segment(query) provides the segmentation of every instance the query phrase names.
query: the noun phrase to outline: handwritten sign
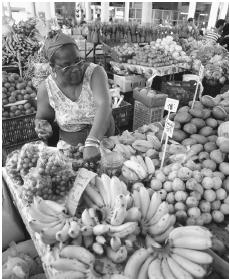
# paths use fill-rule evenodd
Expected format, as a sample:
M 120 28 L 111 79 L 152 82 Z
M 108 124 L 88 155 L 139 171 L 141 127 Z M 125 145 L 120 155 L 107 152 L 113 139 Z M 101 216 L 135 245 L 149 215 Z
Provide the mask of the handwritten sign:
M 166 135 L 165 144 L 162 156 L 161 164 L 160 169 L 162 169 L 164 164 L 166 152 L 169 137 L 171 137 L 172 138 L 175 125 L 176 124 L 172 121 L 168 119 L 167 119 L 165 123 L 165 125 L 163 133 L 164 134 Z
M 195 91 L 193 99 L 191 108 L 193 109 L 196 99 L 198 90 L 200 87 L 200 97 L 203 91 L 202 78 L 203 80 L 204 74 L 204 66 L 201 64 L 199 71 L 199 80 L 197 82 Z
M 165 104 L 164 109 L 170 112 L 174 112 L 174 114 L 177 110 L 179 104 L 179 100 L 174 99 L 170 98 L 167 98 Z
M 95 178 L 97 174 L 88 170 L 84 168 L 81 168 L 78 172 L 78 173 L 73 186 L 71 190 L 68 195 L 67 200 L 67 206 L 69 213 L 73 216 L 75 216 L 76 211 L 78 207 L 80 199 L 84 191 L 91 180 Z
M 165 123 L 165 127 L 164 130 L 165 134 L 169 136 L 171 138 L 172 138 L 175 125 L 176 124 L 172 121 L 168 119 L 167 119 Z

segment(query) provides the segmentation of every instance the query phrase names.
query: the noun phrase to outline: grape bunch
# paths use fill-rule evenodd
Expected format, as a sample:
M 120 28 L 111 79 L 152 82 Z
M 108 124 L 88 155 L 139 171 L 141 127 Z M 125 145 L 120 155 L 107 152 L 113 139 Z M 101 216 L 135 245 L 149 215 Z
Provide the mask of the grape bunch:
M 14 151 L 8 155 L 6 163 L 6 169 L 9 176 L 13 179 L 19 183 L 17 184 L 23 184 L 22 177 L 21 179 L 20 173 L 17 169 L 18 162 L 19 158 L 19 151 L 17 150 L 15 151 Z
M 22 192 L 22 196 L 24 200 L 30 203 L 33 201 L 33 197 L 35 196 L 39 196 L 45 199 L 51 200 L 55 200 L 56 197 L 53 195 L 52 188 L 52 180 L 50 176 L 46 175 L 47 176 L 42 176 L 37 173 L 37 169 L 33 168 L 27 175 L 24 180 L 24 183 Z
M 65 161 L 58 157 L 57 152 L 53 152 L 51 155 L 49 151 L 45 151 L 41 152 L 39 160 L 37 165 L 39 174 L 44 175 L 49 175 L 56 174 L 66 168 L 67 164 Z
M 83 150 L 83 144 L 80 143 L 76 146 L 69 146 L 66 148 L 60 149 L 60 152 L 66 157 L 73 160 L 77 160 L 81 159 L 83 155 L 82 156 Z
M 39 156 L 39 154 L 38 145 L 34 144 L 28 144 L 30 145 L 25 145 L 22 149 L 19 157 L 17 169 L 20 173 L 23 178 L 26 174 L 28 174 L 31 168 L 36 167 Z
M 60 172 L 56 175 L 54 175 L 51 177 L 52 181 L 52 191 L 55 196 L 59 196 L 64 197 L 69 192 L 73 185 L 75 179 L 75 175 L 70 171 L 66 169 Z

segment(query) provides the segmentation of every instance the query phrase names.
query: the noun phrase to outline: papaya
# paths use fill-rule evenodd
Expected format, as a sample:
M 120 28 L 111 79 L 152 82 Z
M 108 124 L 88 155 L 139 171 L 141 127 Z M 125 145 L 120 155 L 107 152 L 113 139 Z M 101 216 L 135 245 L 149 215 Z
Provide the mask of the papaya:
M 190 108 L 188 106 L 184 106 L 182 107 L 177 111 L 180 112 L 186 112 L 187 113 L 188 112 Z
M 192 136 L 191 134 L 191 138 L 195 139 L 197 142 L 198 143 L 203 144 L 207 143 L 208 139 L 202 135 L 197 134 L 193 134 Z
M 204 120 L 199 118 L 193 118 L 191 119 L 191 123 L 192 123 L 198 128 L 196 129 L 200 129 L 206 126 L 206 124 Z
M 213 108 L 216 104 L 213 97 L 212 97 L 208 95 L 204 95 L 201 99 L 201 103 L 206 107 L 209 108 Z
M 227 116 L 227 114 L 223 107 L 219 106 L 217 106 L 213 108 L 212 113 L 213 117 L 217 120 L 225 120 L 225 119 Z
M 207 126 L 208 126 L 214 129 L 215 128 L 218 126 L 217 120 L 216 120 L 213 118 L 207 118 L 205 121 Z
M 211 127 L 207 126 L 202 128 L 201 128 L 199 132 L 199 134 L 206 137 L 212 135 L 213 133 L 213 129 Z
M 175 121 L 179 122 L 180 123 L 186 123 L 190 122 L 191 118 L 192 118 L 190 114 L 186 112 L 178 112 L 175 117 L 174 120 Z
M 216 142 L 216 141 L 218 137 L 215 135 L 210 135 L 212 136 L 208 136 L 207 139 L 211 142 Z
M 203 152 L 203 145 L 201 144 L 195 144 L 191 146 L 191 150 L 196 154 L 199 154 L 202 150 Z
M 203 109 L 203 118 L 204 120 L 210 117 L 211 115 L 211 111 L 208 109 Z
M 223 153 L 222 153 L 220 149 L 216 149 L 216 150 L 211 151 L 210 156 L 210 158 L 218 164 L 222 163 L 224 161 L 224 157 L 225 157 Z
M 173 140 L 177 141 L 178 142 L 182 142 L 186 137 L 187 139 L 187 134 L 183 131 L 182 130 L 178 130 L 174 129 L 173 136 Z
M 195 108 L 189 110 L 189 112 L 193 117 L 202 118 L 204 117 L 204 111 L 201 109 L 197 108 L 193 107 Z
M 186 138 L 188 139 L 185 139 L 182 141 L 182 145 L 187 146 L 191 146 L 197 143 L 197 140 L 192 138 Z
M 188 133 L 189 134 L 193 134 L 197 133 L 197 127 L 192 123 L 186 123 L 183 128 L 184 132 Z
M 217 146 L 215 142 L 207 142 L 204 146 L 205 151 L 209 152 L 213 152 L 212 151 L 217 149 Z
M 217 166 L 215 162 L 215 161 L 208 159 L 206 161 L 205 159 L 202 163 L 203 168 L 209 169 L 213 171 L 215 171 L 217 167 Z

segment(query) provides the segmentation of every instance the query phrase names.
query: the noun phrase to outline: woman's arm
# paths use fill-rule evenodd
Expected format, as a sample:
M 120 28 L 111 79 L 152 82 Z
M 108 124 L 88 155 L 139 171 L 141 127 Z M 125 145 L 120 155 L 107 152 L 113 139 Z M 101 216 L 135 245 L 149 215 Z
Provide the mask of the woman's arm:
M 96 104 L 96 112 L 93 124 L 91 130 L 89 134 L 89 137 L 94 137 L 100 140 L 101 140 L 107 131 L 109 127 L 109 122 L 110 124 L 112 110 L 111 107 L 111 97 L 109 94 L 108 84 L 108 80 L 107 75 L 105 71 L 102 67 L 98 66 L 94 71 L 92 75 L 91 82 L 91 87 L 94 95 L 94 99 Z
M 39 87 L 37 95 L 37 110 L 35 122 L 35 129 L 39 137 L 43 139 L 46 139 L 52 135 L 52 128 L 50 124 L 51 123 L 53 122 L 55 117 L 55 113 L 52 107 L 50 106 L 49 101 L 47 90 L 44 82 L 43 81 Z

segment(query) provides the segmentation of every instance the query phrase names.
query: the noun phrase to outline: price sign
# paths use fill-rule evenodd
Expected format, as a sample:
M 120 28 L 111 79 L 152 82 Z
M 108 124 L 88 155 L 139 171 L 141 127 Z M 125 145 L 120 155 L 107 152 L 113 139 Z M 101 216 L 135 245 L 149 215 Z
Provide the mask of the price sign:
M 200 80 L 202 80 L 204 76 L 204 66 L 201 64 L 199 71 L 199 76 Z
M 177 110 L 179 104 L 179 100 L 171 99 L 172 98 L 167 98 L 165 104 L 164 109 L 170 112 L 174 112 L 174 114 Z
M 97 174 L 88 170 L 84 168 L 81 168 L 78 172 L 78 173 L 73 186 L 71 190 L 68 195 L 67 200 L 67 206 L 69 213 L 73 216 L 75 216 L 76 211 L 78 207 L 80 199 L 84 191 L 91 180 L 95 178 Z
M 165 123 L 165 127 L 164 130 L 165 134 L 169 136 L 171 138 L 172 138 L 175 125 L 176 124 L 172 121 L 168 119 L 167 119 Z

